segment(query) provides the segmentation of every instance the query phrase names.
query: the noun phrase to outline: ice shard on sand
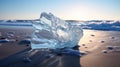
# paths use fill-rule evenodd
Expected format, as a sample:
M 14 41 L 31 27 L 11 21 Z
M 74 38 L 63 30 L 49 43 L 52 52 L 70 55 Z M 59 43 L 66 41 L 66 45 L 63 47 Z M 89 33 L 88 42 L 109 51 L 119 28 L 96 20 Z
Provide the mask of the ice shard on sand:
M 34 26 L 35 30 L 32 36 L 31 43 L 31 48 L 34 49 L 48 48 L 51 49 L 64 48 L 68 47 L 66 48 L 71 48 L 77 45 L 78 45 L 78 43 L 80 39 L 83 35 L 83 31 L 80 26 L 76 24 L 77 25 L 74 25 L 63 20 L 62 20 L 59 18 L 50 13 L 47 13 L 43 12 L 42 14 L 41 12 L 40 21 L 36 22 L 33 23 L 33 28 Z

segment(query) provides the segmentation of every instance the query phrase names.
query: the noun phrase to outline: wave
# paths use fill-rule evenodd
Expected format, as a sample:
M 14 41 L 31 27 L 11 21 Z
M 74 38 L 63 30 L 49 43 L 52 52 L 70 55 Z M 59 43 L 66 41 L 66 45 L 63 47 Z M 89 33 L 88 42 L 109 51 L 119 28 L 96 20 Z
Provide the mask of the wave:
M 86 21 L 82 22 L 78 22 L 80 23 L 76 22 L 71 22 L 69 23 L 75 24 L 79 24 L 83 29 L 87 29 L 98 30 L 111 31 L 120 31 L 120 21 Z
M 67 19 L 67 22 L 73 25 L 74 23 L 76 25 L 77 24 L 81 26 L 81 28 L 86 29 L 97 30 L 110 31 L 120 31 L 120 21 L 112 21 L 114 20 L 110 21 L 106 20 L 108 21 L 98 20 L 84 21 L 79 22 L 81 21 L 75 21 L 71 20 L 73 21 L 69 20 L 69 22 Z M 0 22 L 0 25 L 13 26 L 32 26 L 32 22 L 38 22 L 35 20 L 31 20 L 33 21 L 28 21 L 20 22 L 16 21 L 12 22 L 14 21 L 9 22 L 5 22 L 4 24 L 4 22 Z

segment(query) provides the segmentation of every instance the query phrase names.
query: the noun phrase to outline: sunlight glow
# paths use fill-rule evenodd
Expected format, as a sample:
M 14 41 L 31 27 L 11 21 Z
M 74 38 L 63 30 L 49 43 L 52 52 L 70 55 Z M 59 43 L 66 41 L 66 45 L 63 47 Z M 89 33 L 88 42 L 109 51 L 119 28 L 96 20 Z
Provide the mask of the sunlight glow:
M 9 0 L 1 0 L 0 3 L 0 19 L 38 19 L 40 15 L 41 12 L 50 12 L 54 14 L 62 19 L 67 20 L 98 20 L 96 19 L 101 20 L 120 20 L 120 12 L 119 14 L 120 10 L 120 0 L 50 0 L 52 1 L 46 0 L 11 0 L 13 1 Z

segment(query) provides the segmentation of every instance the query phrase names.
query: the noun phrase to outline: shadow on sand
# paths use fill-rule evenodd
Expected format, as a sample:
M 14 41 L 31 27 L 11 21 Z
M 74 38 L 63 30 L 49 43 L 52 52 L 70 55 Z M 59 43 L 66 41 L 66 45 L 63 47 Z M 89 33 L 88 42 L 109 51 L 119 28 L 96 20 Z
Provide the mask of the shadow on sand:
M 33 61 L 29 62 L 24 62 L 23 59 L 25 57 L 25 53 L 31 49 L 29 48 L 27 49 L 26 49 L 10 56 L 8 56 L 8 57 L 1 60 L 0 61 L 0 67 L 81 67 L 80 62 L 80 57 L 73 56 L 67 55 L 62 55 L 50 54 L 49 52 L 45 51 L 34 50 L 31 52 L 30 53 L 30 59 Z M 49 58 L 48 55 L 51 55 Z

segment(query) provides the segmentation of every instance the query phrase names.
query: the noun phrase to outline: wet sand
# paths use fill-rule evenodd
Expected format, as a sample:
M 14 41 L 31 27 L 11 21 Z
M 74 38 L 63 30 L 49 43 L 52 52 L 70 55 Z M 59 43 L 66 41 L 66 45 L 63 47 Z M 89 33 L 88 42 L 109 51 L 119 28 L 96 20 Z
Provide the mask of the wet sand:
M 47 57 L 50 53 L 49 52 L 41 51 L 34 50 L 34 51 L 30 53 L 30 58 L 33 60 L 29 63 L 26 63 L 21 60 L 25 57 L 25 53 L 31 49 L 30 46 L 20 45 L 17 44 L 22 40 L 27 38 L 26 35 L 28 35 L 32 33 L 32 28 L 23 28 L 25 27 L 20 28 L 16 27 L 18 28 L 8 27 L 9 28 L 4 27 L 1 27 L 0 25 L 0 32 L 2 32 L 2 37 L 6 37 L 6 32 L 9 31 L 14 31 L 16 32 L 15 36 L 19 36 L 20 37 L 15 37 L 15 39 L 19 40 L 15 42 L 1 44 L 0 49 L 0 67 L 120 67 L 120 63 L 119 65 L 120 60 L 119 55 L 120 57 L 120 52 L 115 52 L 103 53 L 102 50 L 105 50 L 107 45 L 113 45 L 120 46 L 120 32 L 110 31 L 106 31 L 88 30 L 84 30 L 84 35 L 82 39 L 81 39 L 79 44 L 80 46 L 79 50 L 86 51 L 88 52 L 88 54 L 82 57 L 78 57 L 65 55 L 59 56 L 54 54 L 53 53 L 51 58 L 47 58 Z
M 32 50 L 31 49 L 30 46 L 22 45 L 17 44 L 22 40 L 25 39 L 27 39 L 26 35 L 30 35 L 33 31 L 33 28 L 29 28 L 23 27 L 22 28 L 16 27 L 18 28 L 14 27 L 1 27 L 0 25 L 0 32 L 2 32 L 2 34 L 1 38 L 7 38 L 7 34 L 6 33 L 10 31 L 14 31 L 15 32 L 15 37 L 13 38 L 9 38 L 11 39 L 15 39 L 17 40 L 16 42 L 6 43 L 1 43 L 0 50 L 0 67 L 75 67 L 73 66 L 77 67 L 81 67 L 80 64 L 80 57 L 64 55 L 61 56 L 60 54 L 60 56 L 55 54 L 52 54 L 52 57 L 51 55 L 49 59 L 48 55 L 52 53 L 50 53 L 47 51 L 34 50 L 31 52 L 28 51 Z M 29 54 L 28 56 L 29 56 L 32 61 L 30 62 L 26 62 L 22 60 L 26 57 L 26 53 L 28 52 L 29 52 Z M 20 37 L 16 37 L 16 36 L 18 36 Z
M 81 45 L 80 50 L 88 51 L 88 55 L 81 57 L 80 62 L 81 66 L 84 67 L 120 67 L 120 63 L 119 65 L 120 59 L 120 51 L 116 52 L 115 51 L 111 52 L 113 51 L 107 53 L 103 53 L 102 51 L 108 49 L 105 47 L 110 46 L 120 46 L 120 32 L 114 31 L 105 31 L 89 30 L 84 30 L 84 37 L 81 39 L 80 44 Z M 82 44 L 85 44 L 85 46 L 82 46 Z
M 0 30 L 1 34 L 0 39 L 2 38 L 13 39 L 18 40 L 16 42 L 4 43 L 0 43 L 1 44 L 0 49 L 0 59 L 2 59 L 13 54 L 23 50 L 30 47 L 31 46 L 24 46 L 26 45 L 21 46 L 23 45 L 18 45 L 18 44 L 21 40 L 30 38 L 31 33 L 33 32 L 33 28 L 31 27 L 27 27 L 23 26 L 19 27 L 21 26 L 0 26 Z M 14 32 L 14 37 L 10 38 L 8 38 L 7 33 L 9 32 Z

